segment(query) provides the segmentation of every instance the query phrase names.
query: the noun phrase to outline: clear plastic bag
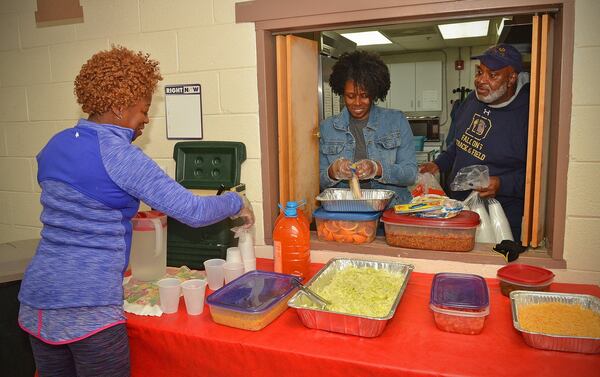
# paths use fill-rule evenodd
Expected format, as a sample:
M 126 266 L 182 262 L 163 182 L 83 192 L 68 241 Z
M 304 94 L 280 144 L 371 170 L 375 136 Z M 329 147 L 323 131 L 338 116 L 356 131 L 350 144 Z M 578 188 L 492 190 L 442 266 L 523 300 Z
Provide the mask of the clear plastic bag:
M 478 192 L 474 191 L 463 201 L 463 205 L 478 214 L 480 218 L 480 223 L 476 230 L 476 237 L 475 235 L 476 242 L 485 243 L 496 243 L 496 238 L 494 228 L 487 210 L 485 204 L 484 200 L 479 197 Z
M 488 199 L 488 207 L 490 219 L 494 230 L 495 235 L 496 243 L 500 243 L 504 240 L 514 241 L 510 225 L 503 209 L 499 201 L 495 199 Z
M 463 201 L 463 210 L 471 210 L 471 207 L 474 203 L 479 197 L 478 192 L 476 191 L 471 191 L 471 192 L 467 198 Z
M 458 171 L 454 179 L 449 186 L 452 191 L 463 191 L 488 187 L 489 185 L 489 170 L 487 166 L 483 165 L 472 165 L 470 166 L 464 167 Z
M 418 173 L 417 179 L 414 186 L 410 187 L 410 191 L 414 199 L 415 198 L 421 196 L 433 194 L 434 195 L 447 196 L 438 181 L 433 174 L 429 173 Z
M 417 217 L 438 218 L 451 218 L 457 216 L 463 209 L 463 203 L 457 200 L 451 199 L 447 197 L 433 194 L 428 194 L 413 198 L 409 204 L 399 204 L 394 206 L 395 213 L 406 214 L 410 214 Z

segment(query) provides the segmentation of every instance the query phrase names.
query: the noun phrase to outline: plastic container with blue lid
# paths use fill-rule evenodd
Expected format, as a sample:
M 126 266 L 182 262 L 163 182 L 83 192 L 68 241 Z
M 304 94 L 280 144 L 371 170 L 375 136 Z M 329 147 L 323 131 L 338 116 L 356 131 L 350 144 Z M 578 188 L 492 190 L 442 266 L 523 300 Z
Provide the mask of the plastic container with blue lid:
M 380 212 L 335 212 L 327 211 L 322 208 L 318 208 L 313 213 L 316 222 L 318 239 L 322 241 L 333 241 L 343 243 L 347 243 L 362 244 L 371 242 L 375 239 Z
M 434 276 L 432 284 L 430 298 L 430 307 L 433 312 L 436 326 L 443 331 L 472 335 L 481 333 L 485 324 L 485 320 L 489 313 L 489 293 L 485 279 L 478 275 L 454 273 L 439 273 Z
M 269 324 L 287 309 L 287 301 L 297 291 L 297 287 L 294 283 L 295 276 L 291 275 L 256 270 L 249 272 L 232 281 L 207 297 L 207 301 L 213 321 L 217 323 L 237 328 L 255 331 L 262 329 Z

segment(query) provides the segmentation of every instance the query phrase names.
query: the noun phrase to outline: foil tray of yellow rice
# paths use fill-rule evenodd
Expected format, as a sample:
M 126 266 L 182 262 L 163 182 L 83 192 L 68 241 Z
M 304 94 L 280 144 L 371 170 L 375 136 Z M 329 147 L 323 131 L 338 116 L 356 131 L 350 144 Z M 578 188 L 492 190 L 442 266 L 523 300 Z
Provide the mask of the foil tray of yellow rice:
M 365 337 L 375 337 L 381 334 L 389 320 L 393 317 L 409 279 L 414 266 L 403 263 L 371 260 L 364 260 L 348 258 L 334 258 L 321 268 L 305 285 L 332 303 L 324 308 L 320 308 L 301 291 L 297 292 L 288 302 L 288 306 L 295 308 L 297 313 L 305 327 Z
M 600 299 L 594 296 L 581 294 L 543 292 L 517 290 L 510 293 L 511 306 L 514 328 L 521 332 L 525 341 L 529 346 L 541 349 L 592 354 L 600 352 Z

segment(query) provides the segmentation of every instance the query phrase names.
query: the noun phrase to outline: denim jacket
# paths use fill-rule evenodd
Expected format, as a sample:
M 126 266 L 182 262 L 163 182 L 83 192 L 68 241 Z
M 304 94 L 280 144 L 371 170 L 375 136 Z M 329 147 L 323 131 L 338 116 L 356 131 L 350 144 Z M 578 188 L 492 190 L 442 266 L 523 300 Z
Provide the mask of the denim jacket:
M 382 166 L 382 177 L 372 180 L 372 189 L 386 189 L 394 191 L 396 194 L 390 205 L 408 202 L 413 198 L 406 187 L 414 184 L 417 174 L 417 165 L 412 131 L 406 118 L 403 113 L 397 110 L 387 109 L 373 105 L 370 111 L 367 126 L 363 129 L 368 158 L 380 162 Z M 319 150 L 320 174 L 320 189 L 348 187 L 348 182 L 331 179 L 328 175 L 328 168 L 337 158 L 345 158 L 354 162 L 355 140 L 349 129 L 349 112 L 345 107 L 341 113 L 326 119 L 320 123 L 320 146 Z

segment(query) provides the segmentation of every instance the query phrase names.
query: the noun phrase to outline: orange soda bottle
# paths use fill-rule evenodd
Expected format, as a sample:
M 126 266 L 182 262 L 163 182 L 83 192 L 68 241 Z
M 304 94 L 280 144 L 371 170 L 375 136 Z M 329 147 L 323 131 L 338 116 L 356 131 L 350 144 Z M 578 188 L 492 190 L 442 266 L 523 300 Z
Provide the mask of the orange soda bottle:
M 304 215 L 299 215 L 297 202 L 288 202 L 283 213 L 283 217 L 279 218 L 276 223 L 273 235 L 274 247 L 274 271 L 297 276 L 304 281 L 309 275 L 310 259 L 310 230 L 308 225 L 308 221 Z

